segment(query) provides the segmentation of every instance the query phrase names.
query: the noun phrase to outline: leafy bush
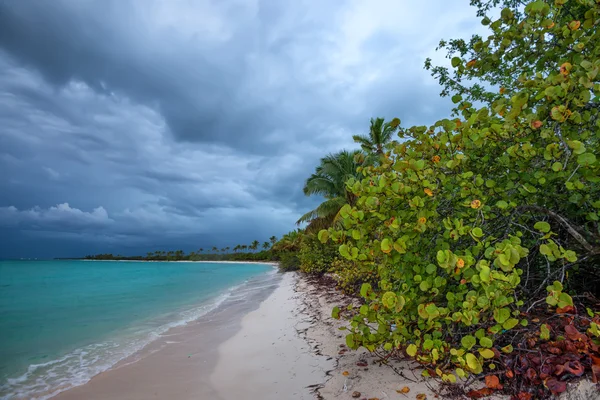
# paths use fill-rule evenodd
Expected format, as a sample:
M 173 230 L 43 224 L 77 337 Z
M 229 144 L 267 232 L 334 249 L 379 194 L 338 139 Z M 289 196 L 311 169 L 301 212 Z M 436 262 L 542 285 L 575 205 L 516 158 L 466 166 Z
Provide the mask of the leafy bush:
M 319 231 L 319 240 L 338 244 L 340 254 L 351 262 L 349 269 L 376 269 L 379 288 L 365 282 L 360 293 L 368 302 L 352 320 L 347 342 L 350 347 L 400 349 L 418 361 L 434 367 L 431 371 L 447 381 L 494 369 L 500 350 L 491 348 L 530 322 L 521 313 L 538 298 L 546 297 L 547 304 L 561 313 L 574 311 L 570 291 L 595 289 L 598 281 L 600 184 L 599 152 L 600 38 L 598 27 L 600 4 L 589 0 L 532 1 L 523 9 L 505 8 L 497 21 L 485 17 L 482 24 L 490 26 L 490 36 L 441 43 L 449 50 L 453 70 L 432 68 L 447 94 L 452 94 L 457 118 L 440 120 L 431 126 L 417 126 L 400 130 L 400 139 L 378 164 L 359 169 L 363 179 L 349 179 L 347 186 L 357 198 L 355 206 L 345 205 L 340 211 L 343 228 Z M 465 86 L 474 79 L 485 84 Z M 500 349 L 510 354 L 512 346 Z
M 297 252 L 282 252 L 279 256 L 279 269 L 284 272 L 291 271 L 295 271 L 299 269 L 300 265 Z
M 314 234 L 306 234 L 302 241 L 298 255 L 298 259 L 300 264 L 300 270 L 307 273 L 320 274 L 327 272 L 330 268 L 333 260 L 338 255 L 337 246 L 330 244 L 324 244 L 319 241 Z
M 360 288 L 363 283 L 368 283 L 372 285 L 372 287 L 377 287 L 379 279 L 376 268 L 371 264 L 357 262 L 343 258 L 336 257 L 332 262 L 330 271 L 336 275 L 337 286 L 345 293 L 350 294 L 354 294 L 358 293 Z

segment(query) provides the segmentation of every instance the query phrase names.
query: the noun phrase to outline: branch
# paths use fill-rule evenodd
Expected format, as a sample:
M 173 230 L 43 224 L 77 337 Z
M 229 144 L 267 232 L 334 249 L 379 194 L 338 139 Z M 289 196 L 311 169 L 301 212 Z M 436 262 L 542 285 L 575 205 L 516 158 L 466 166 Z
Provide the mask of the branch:
M 535 206 L 521 206 L 520 209 L 530 210 L 544 213 L 548 215 L 557 221 L 566 228 L 573 238 L 579 242 L 591 255 L 595 255 L 600 254 L 600 249 L 593 246 L 575 229 L 567 219 L 551 210 L 543 207 Z

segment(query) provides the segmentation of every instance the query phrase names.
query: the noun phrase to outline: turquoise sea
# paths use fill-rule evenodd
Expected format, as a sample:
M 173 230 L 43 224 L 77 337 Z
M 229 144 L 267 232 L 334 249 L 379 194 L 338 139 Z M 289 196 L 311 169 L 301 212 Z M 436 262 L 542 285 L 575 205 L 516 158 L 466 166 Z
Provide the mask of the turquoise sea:
M 19 396 L 25 398 L 44 398 L 56 390 L 85 383 L 94 375 L 107 369 L 144 346 L 170 328 L 196 319 L 212 310 L 249 282 L 274 271 L 270 265 L 249 264 L 162 262 L 47 261 L 0 261 L 0 400 Z

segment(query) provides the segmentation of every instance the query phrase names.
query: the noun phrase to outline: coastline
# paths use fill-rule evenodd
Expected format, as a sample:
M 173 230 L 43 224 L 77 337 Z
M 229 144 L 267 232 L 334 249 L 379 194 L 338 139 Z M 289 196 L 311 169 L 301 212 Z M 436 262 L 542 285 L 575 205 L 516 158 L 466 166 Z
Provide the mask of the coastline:
M 275 274 L 268 287 L 256 288 L 255 292 L 231 302 L 192 323 L 172 329 L 139 352 L 93 378 L 86 384 L 72 388 L 51 398 L 55 400 L 98 399 L 114 398 L 126 400 L 159 399 L 210 399 L 233 400 L 242 398 L 257 399 L 298 399 L 403 398 L 399 391 L 409 389 L 411 399 L 419 393 L 434 398 L 434 392 L 422 379 L 414 364 L 407 363 L 394 370 L 388 366 L 377 364 L 376 357 L 363 350 L 349 352 L 345 345 L 344 332 L 339 330 L 343 323 L 330 318 L 331 308 L 351 301 L 332 287 L 320 285 L 308 277 L 293 273 Z
M 108 398 L 123 399 L 163 399 L 169 397 L 179 399 L 197 399 L 201 389 L 210 389 L 208 380 L 202 378 L 208 376 L 217 359 L 216 350 L 221 343 L 236 333 L 240 328 L 240 322 L 243 316 L 255 309 L 277 288 L 282 276 L 275 271 L 271 271 L 253 279 L 251 284 L 238 287 L 219 306 L 197 319 L 170 329 L 142 348 L 106 370 L 94 376 L 84 384 L 66 389 L 57 394 L 49 394 L 43 397 L 60 400 L 69 399 L 104 399 Z M 206 390 L 206 398 L 216 394 L 211 390 Z

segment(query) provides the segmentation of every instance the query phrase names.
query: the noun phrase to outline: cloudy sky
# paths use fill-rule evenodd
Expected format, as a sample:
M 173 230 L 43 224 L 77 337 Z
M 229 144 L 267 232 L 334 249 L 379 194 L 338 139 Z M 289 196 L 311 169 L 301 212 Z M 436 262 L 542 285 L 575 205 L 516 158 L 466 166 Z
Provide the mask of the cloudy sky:
M 302 196 L 303 181 L 324 154 L 353 146 L 351 134 L 366 133 L 370 116 L 401 117 L 403 125 L 426 124 L 448 115 L 449 100 L 439 98 L 439 87 L 422 65 L 431 56 L 437 64 L 446 61 L 434 50 L 441 38 L 466 37 L 481 25 L 466 0 L 295 0 L 0 0 L 0 258 L 74 256 L 102 252 L 138 254 L 157 249 L 190 250 L 215 245 L 222 247 L 280 235 L 294 228 L 295 220 L 319 201 Z

